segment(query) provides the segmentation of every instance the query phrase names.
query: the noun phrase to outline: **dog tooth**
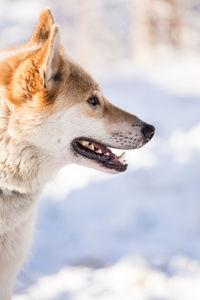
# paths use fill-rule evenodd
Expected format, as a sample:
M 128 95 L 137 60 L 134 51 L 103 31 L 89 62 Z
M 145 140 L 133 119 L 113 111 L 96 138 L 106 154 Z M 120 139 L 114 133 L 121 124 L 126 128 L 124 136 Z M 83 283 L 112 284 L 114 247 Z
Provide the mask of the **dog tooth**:
M 89 143 L 90 142 L 79 140 L 78 142 L 85 147 L 88 147 Z
M 125 159 L 125 152 L 123 152 L 119 157 L 118 155 L 118 160 L 122 163 L 126 162 L 125 161 L 124 157 Z
M 93 144 L 89 144 L 88 148 L 93 151 L 95 150 L 95 148 Z
M 124 157 L 125 156 L 125 152 L 123 152 L 119 157 L 118 155 L 118 159 L 120 159 Z
M 99 149 L 95 151 L 96 153 L 101 154 L 102 154 L 102 151 L 103 150 Z
M 89 143 L 90 142 L 84 141 L 83 140 L 83 145 L 87 147 L 88 147 Z
M 108 152 L 103 155 L 109 156 L 110 154 Z

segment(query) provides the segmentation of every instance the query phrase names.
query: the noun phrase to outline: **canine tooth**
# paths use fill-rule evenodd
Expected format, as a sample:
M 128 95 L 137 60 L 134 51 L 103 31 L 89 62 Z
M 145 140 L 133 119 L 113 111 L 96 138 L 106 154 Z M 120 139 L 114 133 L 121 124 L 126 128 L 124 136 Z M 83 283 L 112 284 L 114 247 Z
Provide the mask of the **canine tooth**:
M 95 150 L 94 145 L 93 144 L 89 144 L 88 148 L 93 151 Z
M 89 143 L 90 142 L 79 140 L 78 142 L 85 147 L 88 147 Z
M 118 160 L 122 163 L 126 162 L 125 159 L 125 152 L 123 152 L 119 157 L 118 155 Z
M 125 152 L 123 152 L 119 157 L 118 155 L 118 159 L 120 159 L 124 157 L 125 156 Z
M 96 153 L 101 154 L 102 154 L 102 151 L 103 150 L 99 149 L 95 151 Z
M 110 154 L 108 152 L 103 155 L 109 156 Z

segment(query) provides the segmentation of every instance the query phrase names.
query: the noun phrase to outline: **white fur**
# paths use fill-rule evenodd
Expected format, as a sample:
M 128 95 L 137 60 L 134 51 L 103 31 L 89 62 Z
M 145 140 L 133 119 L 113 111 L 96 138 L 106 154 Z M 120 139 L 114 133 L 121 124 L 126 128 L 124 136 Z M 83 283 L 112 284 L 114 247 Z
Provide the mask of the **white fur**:
M 30 144 L 26 140 L 22 141 L 17 139 L 9 133 L 9 125 L 10 117 L 2 99 L 1 98 L 0 115 L 0 136 L 1 140 L 0 145 L 0 197 L 0 300 L 10 300 L 12 292 L 14 281 L 21 266 L 25 258 L 30 245 L 33 228 L 36 207 L 39 195 L 45 183 L 51 179 L 63 164 L 58 161 L 43 151 Z
M 51 33 L 52 37 L 50 37 L 51 44 L 46 55 L 45 61 L 44 62 L 42 68 L 45 73 L 45 78 L 47 82 L 50 80 L 53 75 L 54 71 L 54 66 L 56 59 L 57 59 L 60 47 L 60 38 L 59 31 L 57 31 L 57 25 L 54 24 L 52 27 Z M 56 34 L 55 32 L 56 31 Z

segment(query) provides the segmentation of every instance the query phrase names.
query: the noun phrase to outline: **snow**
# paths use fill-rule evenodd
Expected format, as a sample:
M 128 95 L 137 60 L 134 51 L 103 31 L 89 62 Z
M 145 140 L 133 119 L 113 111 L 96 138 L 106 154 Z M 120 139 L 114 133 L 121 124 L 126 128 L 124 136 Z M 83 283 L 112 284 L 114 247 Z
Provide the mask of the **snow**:
M 143 74 L 129 69 L 120 76 L 120 70 L 111 72 L 104 71 L 95 74 L 105 92 L 106 97 L 115 104 L 137 115 L 156 126 L 156 136 L 150 143 L 141 149 L 127 152 L 129 170 L 123 175 L 113 176 L 77 166 L 69 166 L 63 169 L 54 182 L 48 185 L 43 194 L 38 212 L 38 218 L 32 252 L 18 279 L 14 300 L 38 300 L 42 299 L 73 300 L 107 299 L 166 300 L 177 300 L 200 299 L 200 217 L 199 187 L 200 147 L 199 143 L 200 129 L 199 117 L 200 103 L 197 97 L 179 94 L 179 87 L 175 93 L 174 87 L 163 88 L 157 80 L 148 80 L 151 66 Z M 180 75 L 180 80 L 184 86 L 184 81 Z M 174 79 L 169 76 L 169 81 Z
M 200 141 L 199 137 L 200 129 L 200 123 L 194 127 L 187 132 L 182 131 L 178 130 L 174 132 L 170 139 L 170 142 L 175 159 L 180 163 L 182 163 L 186 162 L 191 159 L 194 155 L 194 154 L 199 152 L 200 148 Z
M 68 267 L 63 268 L 58 274 L 41 278 L 37 285 L 32 287 L 26 296 L 18 296 L 14 298 L 17 300 L 36 299 L 40 300 L 45 299 L 60 299 L 58 300 L 75 299 L 89 300 L 93 299 L 108 300 L 113 299 L 120 300 L 124 299 L 129 300 L 135 299 L 140 300 L 157 299 L 166 299 L 189 300 L 187 299 L 199 300 L 200 294 L 199 282 L 200 270 L 199 264 L 195 261 L 189 261 L 183 257 L 179 257 L 168 266 L 173 270 L 174 266 L 177 273 L 169 276 L 161 270 L 147 268 L 147 264 L 143 261 L 133 260 L 128 259 L 118 262 L 116 265 L 96 270 L 84 267 L 80 268 Z

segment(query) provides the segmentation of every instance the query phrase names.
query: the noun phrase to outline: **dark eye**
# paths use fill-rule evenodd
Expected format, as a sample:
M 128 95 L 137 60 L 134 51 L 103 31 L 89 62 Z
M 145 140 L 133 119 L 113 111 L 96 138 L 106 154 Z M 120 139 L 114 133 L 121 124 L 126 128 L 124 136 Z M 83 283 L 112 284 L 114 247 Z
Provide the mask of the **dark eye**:
M 100 104 L 99 100 L 97 96 L 93 96 L 91 97 L 86 101 L 91 105 L 94 106 L 96 106 Z

